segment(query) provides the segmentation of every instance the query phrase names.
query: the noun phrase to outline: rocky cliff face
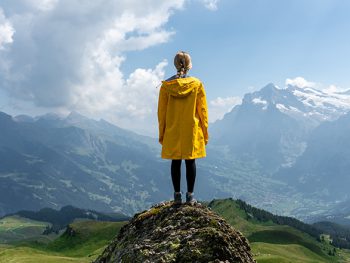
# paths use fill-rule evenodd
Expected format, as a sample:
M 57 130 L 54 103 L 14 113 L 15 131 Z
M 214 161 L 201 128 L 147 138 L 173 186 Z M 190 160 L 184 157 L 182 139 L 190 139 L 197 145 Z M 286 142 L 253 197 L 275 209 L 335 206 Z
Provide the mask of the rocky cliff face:
M 254 262 L 247 239 L 239 232 L 232 227 L 222 218 L 206 207 L 200 204 L 175 206 L 172 202 L 164 202 L 156 205 L 145 211 L 135 215 L 131 221 L 121 229 L 119 233 L 116 237 L 107 247 L 102 254 L 96 259 L 95 263 L 120 262 L 141 262 L 145 263 L 162 262 L 223 262 L 227 263 L 232 262 Z

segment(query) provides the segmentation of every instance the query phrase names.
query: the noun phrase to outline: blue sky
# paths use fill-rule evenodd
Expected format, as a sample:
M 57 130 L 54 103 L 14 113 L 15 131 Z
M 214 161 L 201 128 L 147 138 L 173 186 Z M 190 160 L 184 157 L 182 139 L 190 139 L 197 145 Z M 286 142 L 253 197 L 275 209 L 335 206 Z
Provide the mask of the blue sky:
M 0 110 L 13 114 L 25 113 L 31 115 L 55 112 L 66 114 L 74 110 L 95 119 L 103 118 L 125 128 L 156 136 L 156 117 L 157 85 L 164 78 L 174 73 L 172 62 L 174 54 L 179 50 L 189 51 L 193 60 L 193 68 L 189 74 L 199 77 L 205 83 L 212 122 L 221 117 L 237 103 L 244 94 L 258 89 L 271 82 L 283 87 L 287 78 L 293 79 L 297 77 L 313 82 L 321 89 L 334 85 L 340 89 L 350 89 L 350 82 L 348 76 L 350 65 L 349 31 L 350 27 L 350 1 L 296 0 L 291 1 L 275 0 L 206 0 L 170 1 L 149 0 L 140 5 L 138 1 L 115 1 L 97 0 L 93 2 L 73 0 L 5 0 L 0 2 Z
M 151 48 L 144 53 L 147 61 L 156 61 L 164 57 L 171 59 L 174 52 L 181 47 L 192 54 L 194 62 L 192 74 L 198 76 L 205 81 L 208 87 L 208 93 L 211 98 L 218 96 L 241 96 L 253 87 L 257 89 L 270 82 L 274 82 L 278 85 L 284 85 L 286 79 L 301 76 L 309 80 L 322 83 L 326 85 L 334 84 L 346 88 L 350 88 L 348 73 L 350 68 L 350 49 L 349 45 L 350 19 L 349 15 L 350 7 L 350 1 L 337 1 L 313 0 L 303 1 L 298 0 L 288 1 L 268 0 L 260 1 L 246 0 L 242 1 L 230 0 L 221 0 L 216 11 L 210 12 L 195 2 L 187 5 L 186 9 L 177 13 L 171 17 L 168 27 L 176 29 L 176 34 L 166 45 Z M 130 60 L 137 60 L 139 54 L 130 54 Z M 166 73 L 171 74 L 173 68 L 171 64 L 166 68 Z

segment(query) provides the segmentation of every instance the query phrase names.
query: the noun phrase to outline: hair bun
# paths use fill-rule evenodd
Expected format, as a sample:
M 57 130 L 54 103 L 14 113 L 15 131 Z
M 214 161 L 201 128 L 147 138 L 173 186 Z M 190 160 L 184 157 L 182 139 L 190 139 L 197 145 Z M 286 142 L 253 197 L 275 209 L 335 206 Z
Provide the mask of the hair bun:
M 192 68 L 192 64 L 190 55 L 187 53 L 183 51 L 180 51 L 175 55 L 174 60 L 174 66 L 176 67 L 177 71 L 177 75 L 179 76 L 187 74 L 188 70 Z

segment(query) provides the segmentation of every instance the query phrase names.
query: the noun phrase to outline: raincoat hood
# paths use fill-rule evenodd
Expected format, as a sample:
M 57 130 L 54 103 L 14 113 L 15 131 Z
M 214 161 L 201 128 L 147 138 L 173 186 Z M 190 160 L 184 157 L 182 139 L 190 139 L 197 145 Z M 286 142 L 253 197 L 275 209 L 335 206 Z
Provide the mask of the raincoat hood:
M 185 78 L 179 78 L 168 81 L 163 81 L 162 84 L 165 89 L 171 96 L 178 97 L 185 97 L 189 95 L 195 89 L 196 85 L 196 79 L 192 77 L 189 77 Z

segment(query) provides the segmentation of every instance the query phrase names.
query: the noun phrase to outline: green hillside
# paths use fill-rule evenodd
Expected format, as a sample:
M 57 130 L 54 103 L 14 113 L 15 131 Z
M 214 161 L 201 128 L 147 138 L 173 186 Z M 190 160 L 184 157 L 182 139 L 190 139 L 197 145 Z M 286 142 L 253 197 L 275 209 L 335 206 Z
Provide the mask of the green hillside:
M 244 234 L 250 242 L 254 255 L 258 262 L 280 263 L 287 262 L 350 262 L 350 253 L 344 250 L 336 249 L 335 255 L 328 255 L 334 251 L 334 247 L 327 242 L 320 242 L 315 238 L 290 226 L 277 224 L 270 221 L 263 221 L 259 220 L 252 215 L 241 209 L 240 205 L 237 201 L 230 199 L 222 199 L 218 200 L 214 200 L 207 205 L 212 209 L 223 217 L 233 226 Z
M 25 218 L 31 220 L 42 221 L 47 222 L 47 227 L 45 230 L 45 234 L 55 233 L 57 234 L 69 224 L 73 222 L 77 219 L 82 220 L 90 220 L 105 221 L 116 222 L 127 221 L 131 218 L 121 213 L 112 213 L 108 214 L 99 212 L 89 209 L 83 209 L 79 208 L 69 205 L 63 207 L 61 207 L 60 210 L 53 209 L 48 207 L 40 209 L 39 211 L 34 211 L 22 210 L 17 212 L 9 215 L 5 217 L 14 216 Z
M 255 217 L 241 208 L 239 202 L 231 199 L 219 199 L 206 204 L 214 211 L 221 215 L 232 225 L 246 236 L 250 242 L 255 259 L 260 263 L 284 263 L 291 262 L 295 263 L 302 262 L 350 262 L 350 254 L 348 250 L 344 250 L 336 249 L 335 255 L 329 255 L 329 252 L 334 252 L 334 247 L 329 244 L 329 239 L 325 238 L 322 242 L 307 234 L 290 226 L 276 224 L 271 221 L 264 221 Z M 5 262 L 48 263 L 83 262 L 90 262 L 98 256 L 109 242 L 114 238 L 121 228 L 126 222 L 77 221 L 70 224 L 66 231 L 56 239 L 49 241 L 38 238 L 34 241 L 33 237 L 24 241 L 8 244 L 0 244 L 0 263 Z M 13 230 L 23 225 L 23 219 L 14 218 L 12 222 L 8 221 L 7 229 L 10 225 Z M 32 221 L 33 225 L 40 225 L 41 222 Z M 46 226 L 46 223 L 42 223 L 41 227 Z M 4 224 L 1 229 L 5 229 Z M 25 223 L 30 226 L 29 222 Z
M 21 241 L 35 239 L 37 240 L 39 238 L 41 242 L 49 242 L 53 240 L 57 235 L 41 235 L 44 230 L 45 230 L 46 226 L 50 225 L 49 223 L 38 221 L 33 220 L 15 215 L 13 216 L 8 216 L 0 219 L 0 244 L 12 243 L 17 241 Z
M 99 255 L 108 243 L 119 231 L 121 227 L 126 222 L 112 222 L 90 221 L 78 221 L 69 225 L 68 231 L 64 232 L 60 237 L 47 244 L 44 243 L 39 240 L 33 241 L 24 241 L 20 243 L 16 243 L 11 245 L 7 244 L 0 245 L 0 263 L 10 262 L 43 263 L 50 262 L 54 263 L 77 262 L 90 262 Z
M 80 221 L 69 225 L 66 231 L 62 236 L 51 243 L 45 248 L 49 251 L 59 252 L 69 256 L 78 257 L 98 255 L 102 247 L 103 247 L 112 239 L 116 236 L 120 229 L 126 222 L 112 222 L 90 221 Z M 96 250 L 98 252 L 96 255 Z

